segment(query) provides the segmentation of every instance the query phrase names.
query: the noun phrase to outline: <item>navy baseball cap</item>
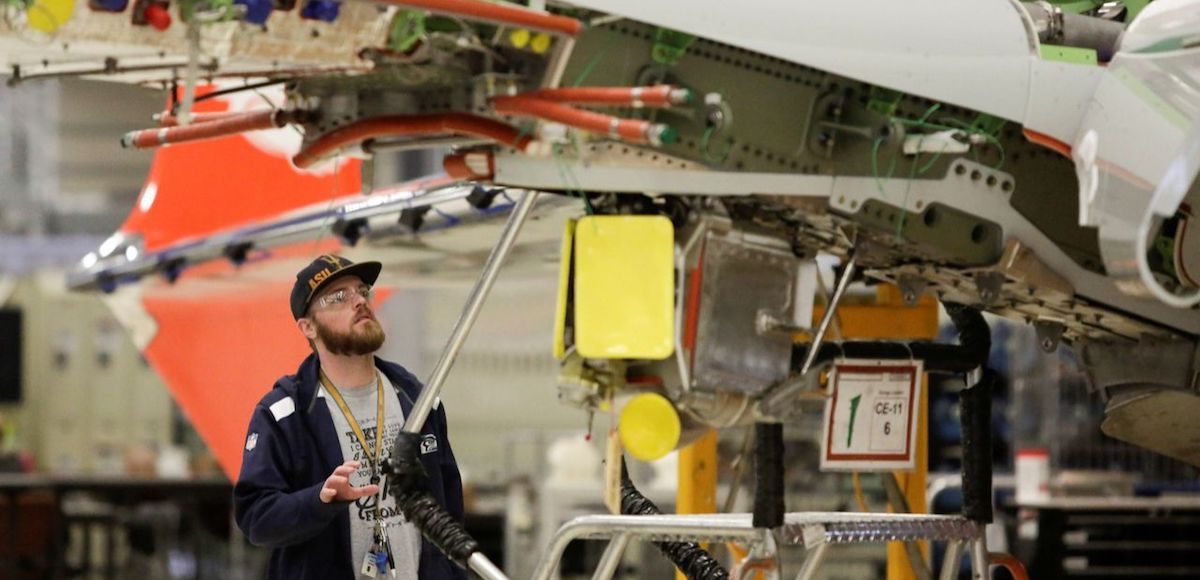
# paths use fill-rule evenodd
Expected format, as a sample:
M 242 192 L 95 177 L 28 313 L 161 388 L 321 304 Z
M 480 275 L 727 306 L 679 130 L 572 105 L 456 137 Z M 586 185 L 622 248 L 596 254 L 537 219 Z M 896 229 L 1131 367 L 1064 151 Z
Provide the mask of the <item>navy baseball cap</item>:
M 373 286 L 381 271 L 382 266 L 380 262 L 374 261 L 355 263 L 341 256 L 326 254 L 319 257 L 299 272 L 291 293 L 290 304 L 293 316 L 297 320 L 305 316 L 312 299 L 322 288 L 342 277 L 352 275 L 359 277 L 365 284 Z

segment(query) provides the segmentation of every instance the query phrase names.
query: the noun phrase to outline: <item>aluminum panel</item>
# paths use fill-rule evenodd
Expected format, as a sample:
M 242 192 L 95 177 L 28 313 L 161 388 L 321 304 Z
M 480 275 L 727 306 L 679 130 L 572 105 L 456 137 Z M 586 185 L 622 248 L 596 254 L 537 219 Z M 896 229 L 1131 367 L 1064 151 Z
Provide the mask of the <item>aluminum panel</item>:
M 762 336 L 757 333 L 755 321 L 758 312 L 763 309 L 790 320 L 792 286 L 797 277 L 799 262 L 789 250 L 772 248 L 746 241 L 739 233 L 726 235 L 710 232 L 705 241 L 700 298 L 692 376 L 695 388 L 706 390 L 733 390 L 754 394 L 788 376 L 793 340 L 785 333 Z

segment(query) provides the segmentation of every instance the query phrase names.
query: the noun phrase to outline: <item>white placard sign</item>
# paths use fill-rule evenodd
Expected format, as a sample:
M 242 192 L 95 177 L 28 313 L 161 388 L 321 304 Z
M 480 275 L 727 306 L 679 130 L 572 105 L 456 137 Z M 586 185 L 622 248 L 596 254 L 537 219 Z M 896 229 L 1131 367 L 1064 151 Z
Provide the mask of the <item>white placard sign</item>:
M 917 434 L 917 415 L 913 411 L 921 399 L 922 365 L 920 361 L 842 360 L 835 363 L 830 379 L 832 395 L 826 402 L 820 469 L 831 471 L 875 471 L 912 469 L 915 465 L 915 445 Z

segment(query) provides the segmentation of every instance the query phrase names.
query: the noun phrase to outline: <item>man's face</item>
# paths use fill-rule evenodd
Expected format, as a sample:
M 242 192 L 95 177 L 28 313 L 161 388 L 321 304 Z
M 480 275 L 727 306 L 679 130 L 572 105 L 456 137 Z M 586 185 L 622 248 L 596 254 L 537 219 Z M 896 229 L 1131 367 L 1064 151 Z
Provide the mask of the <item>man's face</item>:
M 314 298 L 310 305 L 309 316 L 315 330 L 316 338 L 331 354 L 352 356 L 373 354 L 381 347 L 385 339 L 385 333 L 375 317 L 369 297 L 362 295 L 368 288 L 357 276 L 347 276 L 336 281 Z

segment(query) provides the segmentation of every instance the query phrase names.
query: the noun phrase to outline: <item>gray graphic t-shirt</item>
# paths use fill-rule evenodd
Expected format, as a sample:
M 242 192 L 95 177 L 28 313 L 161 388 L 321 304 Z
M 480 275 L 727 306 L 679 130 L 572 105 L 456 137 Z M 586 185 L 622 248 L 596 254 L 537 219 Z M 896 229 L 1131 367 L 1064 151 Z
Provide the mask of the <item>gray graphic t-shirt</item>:
M 390 537 L 397 580 L 417 580 L 421 541 L 420 532 L 406 520 L 386 488 L 387 478 L 381 474 L 381 490 L 378 495 L 361 498 L 350 505 L 351 557 L 356 574 L 361 578 L 368 578 L 360 573 L 364 555 L 371 546 L 375 522 L 375 509 L 377 505 Z M 360 468 L 350 476 L 350 484 L 355 487 L 370 484 L 370 460 L 335 400 L 322 387 L 321 391 L 334 422 L 345 461 L 355 460 L 360 462 Z M 336 385 L 361 428 L 370 446 L 375 446 L 378 409 L 376 382 L 366 385 L 348 388 Z M 396 392 L 387 378 L 379 374 L 384 389 L 385 415 L 380 460 L 389 458 L 396 436 L 402 429 L 404 417 Z M 375 576 L 379 578 L 391 578 L 390 572 Z

